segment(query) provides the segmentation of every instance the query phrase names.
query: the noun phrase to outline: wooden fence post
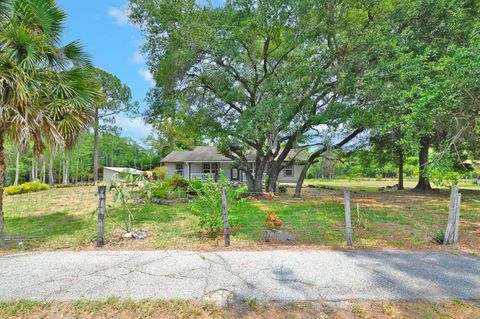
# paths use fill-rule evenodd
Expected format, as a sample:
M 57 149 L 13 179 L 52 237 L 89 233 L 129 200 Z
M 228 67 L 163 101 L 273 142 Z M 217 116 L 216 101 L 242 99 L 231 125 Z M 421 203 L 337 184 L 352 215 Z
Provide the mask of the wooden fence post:
M 99 203 L 98 210 L 98 225 L 97 242 L 97 246 L 103 246 L 104 244 L 104 229 L 105 225 L 106 205 L 106 186 L 98 186 Z
M 350 197 L 350 193 L 349 189 L 345 187 L 344 189 L 345 209 L 346 230 L 346 234 L 347 244 L 348 246 L 352 246 L 352 233 L 351 218 Z
M 455 220 L 456 208 L 458 193 L 458 185 L 452 185 L 451 189 L 450 200 L 449 211 L 447 227 L 445 232 L 445 236 L 443 244 L 446 245 L 451 244 L 453 241 L 453 236 Z
M 460 213 L 460 207 L 461 203 L 462 195 L 460 192 L 457 196 L 457 199 L 455 208 L 455 225 L 454 230 L 453 243 L 457 243 L 458 242 L 459 234 Z
M 222 210 L 224 226 L 224 243 L 225 247 L 231 246 L 230 245 L 230 236 L 229 232 L 228 213 L 227 201 L 226 190 L 222 186 L 221 190 L 222 206 Z

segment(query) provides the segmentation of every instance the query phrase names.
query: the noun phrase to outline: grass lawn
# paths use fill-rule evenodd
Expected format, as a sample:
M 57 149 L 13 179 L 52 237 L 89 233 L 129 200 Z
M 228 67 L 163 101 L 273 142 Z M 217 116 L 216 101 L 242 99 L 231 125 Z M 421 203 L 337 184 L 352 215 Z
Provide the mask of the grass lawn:
M 430 242 L 429 236 L 434 230 L 445 229 L 447 220 L 449 195 L 446 189 L 427 194 L 404 191 L 372 192 L 352 187 L 352 210 L 354 226 L 354 246 L 362 248 L 394 247 L 401 248 L 438 248 L 439 246 Z M 23 249 L 43 250 L 48 249 L 93 249 L 96 236 L 96 208 L 98 199 L 95 195 L 96 188 L 91 186 L 56 188 L 41 192 L 5 197 L 5 218 L 7 233 L 24 235 L 35 240 L 23 241 Z M 293 189 L 275 200 L 248 200 L 230 213 L 237 220 L 233 227 L 232 248 L 268 248 L 273 245 L 259 243 L 264 229 L 265 213 L 272 212 L 277 213 L 284 224 L 283 228 L 297 236 L 299 244 L 338 247 L 345 247 L 343 193 L 335 188 L 342 184 L 337 181 L 324 185 L 332 189 L 305 187 L 303 199 L 292 199 Z M 198 227 L 198 220 L 190 212 L 186 204 L 180 203 L 168 206 L 160 206 L 155 204 L 131 205 L 135 215 L 135 229 L 145 229 L 149 236 L 144 240 L 125 240 L 119 239 L 124 232 L 121 227 L 124 211 L 114 206 L 108 194 L 106 229 L 107 248 L 131 248 L 146 249 L 155 248 L 222 249 L 223 239 L 209 239 Z M 480 253 L 480 192 L 461 188 L 463 198 L 461 215 L 460 244 L 455 247 L 469 251 Z M 380 182 L 368 181 L 365 187 L 379 188 Z M 357 203 L 360 211 L 360 219 L 357 215 Z
M 351 301 L 339 303 L 313 302 L 295 303 L 284 305 L 259 303 L 254 300 L 249 300 L 224 308 L 208 303 L 181 301 L 120 301 L 116 299 L 111 299 L 104 301 L 52 302 L 47 303 L 27 301 L 0 303 L 0 318 L 6 318 L 147 318 L 272 318 L 329 318 L 333 319 L 360 318 L 427 318 L 431 319 L 452 318 L 475 319 L 480 317 L 480 309 L 478 301 L 465 301 L 455 300 L 437 303 L 423 301 L 411 302 L 406 301 L 398 302 L 375 302 Z
M 377 192 L 382 187 L 397 185 L 398 181 L 397 179 L 389 178 L 378 180 L 371 178 L 359 178 L 357 179 L 336 179 L 332 180 L 324 179 L 305 179 L 304 185 L 324 186 L 329 187 L 341 189 L 348 187 L 352 190 L 373 192 Z M 464 189 L 475 190 L 480 190 L 480 185 L 474 183 L 474 180 L 460 180 L 460 188 Z M 404 187 L 407 189 L 411 189 L 415 187 L 417 183 L 417 179 L 410 179 L 408 178 L 404 180 Z

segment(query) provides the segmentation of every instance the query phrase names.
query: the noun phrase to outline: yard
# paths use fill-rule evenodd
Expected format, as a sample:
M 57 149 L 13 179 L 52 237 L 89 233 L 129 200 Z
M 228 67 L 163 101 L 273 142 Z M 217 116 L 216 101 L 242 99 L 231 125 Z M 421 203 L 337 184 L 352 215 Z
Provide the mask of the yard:
M 447 219 L 449 195 L 446 189 L 428 194 L 417 193 L 409 191 L 372 191 L 384 186 L 385 182 L 370 181 L 347 184 L 352 190 L 352 216 L 354 228 L 354 246 L 360 248 L 384 248 L 388 247 L 418 249 L 433 249 L 441 247 L 431 242 L 430 236 L 434 231 L 445 229 Z M 5 216 L 7 233 L 19 236 L 17 247 L 33 250 L 58 249 L 89 249 L 94 247 L 96 235 L 96 209 L 97 203 L 96 188 L 91 186 L 56 188 L 41 192 L 6 197 Z M 289 188 L 288 193 L 272 200 L 247 200 L 231 213 L 235 220 L 232 230 L 232 248 L 262 249 L 273 246 L 261 242 L 266 212 L 278 214 L 283 224 L 282 228 L 298 237 L 295 247 L 308 246 L 345 247 L 343 194 L 339 189 L 341 185 L 338 181 L 321 181 L 321 187 L 305 187 L 303 199 L 292 199 L 293 189 Z M 106 225 L 107 249 L 133 249 L 178 248 L 208 250 L 224 248 L 222 238 L 212 239 L 200 231 L 196 217 L 191 214 L 186 203 L 178 203 L 168 206 L 152 204 L 131 204 L 135 217 L 135 229 L 145 229 L 149 236 L 144 240 L 129 240 L 120 238 L 124 232 L 121 227 L 123 211 L 114 205 L 109 194 Z M 480 252 L 480 191 L 461 187 L 463 198 L 461 213 L 460 243 L 455 247 L 472 252 Z M 361 192 L 362 187 L 368 188 Z

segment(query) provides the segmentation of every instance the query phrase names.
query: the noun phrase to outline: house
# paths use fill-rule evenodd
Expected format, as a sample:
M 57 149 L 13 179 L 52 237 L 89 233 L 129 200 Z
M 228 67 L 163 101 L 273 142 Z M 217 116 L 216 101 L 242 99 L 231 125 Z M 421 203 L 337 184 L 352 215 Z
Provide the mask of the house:
M 174 151 L 169 154 L 160 162 L 167 167 L 167 176 L 169 177 L 178 174 L 188 179 L 200 179 L 204 180 L 209 176 L 213 178 L 217 178 L 220 170 L 223 170 L 224 175 L 233 181 L 246 182 L 246 176 L 239 169 L 234 167 L 234 161 L 226 157 L 218 152 L 216 147 L 212 146 L 198 146 L 192 151 Z M 285 160 L 290 161 L 294 160 L 292 165 L 288 166 L 281 171 L 278 178 L 278 182 L 289 183 L 296 183 L 306 160 L 306 156 L 304 152 L 300 152 L 292 150 Z M 254 174 L 255 172 L 255 153 L 247 155 L 248 165 Z
M 134 175 L 143 175 L 146 173 L 143 171 L 139 170 L 130 168 L 114 167 L 104 167 L 103 170 L 103 180 L 106 181 L 115 181 L 120 180 L 122 176 L 129 174 Z

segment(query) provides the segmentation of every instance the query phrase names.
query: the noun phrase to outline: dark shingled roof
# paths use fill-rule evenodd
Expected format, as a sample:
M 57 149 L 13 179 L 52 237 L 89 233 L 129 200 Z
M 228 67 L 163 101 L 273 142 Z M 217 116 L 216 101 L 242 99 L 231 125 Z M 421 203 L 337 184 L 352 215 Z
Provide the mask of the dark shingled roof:
M 198 146 L 192 151 L 173 151 L 160 161 L 164 163 L 169 162 L 231 162 L 231 159 L 223 155 L 218 152 L 216 146 Z M 299 152 L 296 150 L 291 150 L 286 160 L 291 160 L 294 156 L 297 162 L 301 162 L 306 161 L 306 153 L 303 151 Z M 251 153 L 247 155 L 247 161 L 255 161 L 255 153 Z

